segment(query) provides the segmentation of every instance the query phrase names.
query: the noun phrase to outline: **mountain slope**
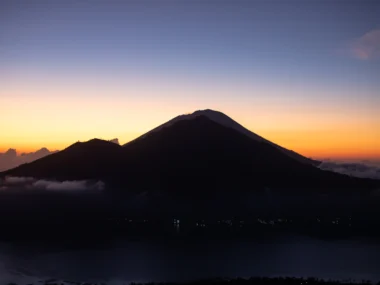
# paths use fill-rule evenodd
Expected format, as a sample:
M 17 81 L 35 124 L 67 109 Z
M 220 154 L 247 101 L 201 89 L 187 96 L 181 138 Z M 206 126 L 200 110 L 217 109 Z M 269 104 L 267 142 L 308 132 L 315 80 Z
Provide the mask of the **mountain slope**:
M 151 133 L 159 131 L 176 123 L 182 120 L 191 120 L 195 118 L 200 116 L 204 116 L 213 121 L 219 124 L 224 126 L 235 130 L 243 134 L 256 141 L 261 142 L 267 143 L 277 148 L 289 156 L 303 163 L 307 164 L 316 165 L 320 164 L 320 162 L 305 157 L 295 152 L 282 147 L 274 143 L 269 141 L 245 128 L 241 125 L 226 115 L 224 113 L 208 109 L 204 110 L 199 110 L 187 115 L 182 115 L 178 116 L 167 122 L 159 126 L 145 134 L 136 139 L 137 140 L 142 139 Z M 130 143 L 128 143 L 123 146 L 126 146 Z
M 5 175 L 20 176 L 25 176 L 37 178 L 45 178 L 61 180 L 99 179 L 105 179 L 110 175 L 110 171 L 114 171 L 115 167 L 122 152 L 122 147 L 114 143 L 97 139 L 94 139 L 87 142 L 78 142 L 61 151 L 32 162 L 31 163 L 27 163 L 15 168 L 4 172 Z
M 172 189 L 197 191 L 212 190 L 232 190 L 237 189 L 247 191 L 267 187 L 291 189 L 349 189 L 372 186 L 373 181 L 357 179 L 329 172 L 321 171 L 313 166 L 299 162 L 272 145 L 262 141 L 253 140 L 237 131 L 218 124 L 204 116 L 198 116 L 190 120 L 181 120 L 168 127 L 146 134 L 143 139 L 136 140 L 125 146 L 129 158 L 138 162 L 131 171 L 133 177 L 148 184 L 146 188 L 162 186 L 163 189 Z M 152 185 L 143 177 L 153 178 L 156 183 Z

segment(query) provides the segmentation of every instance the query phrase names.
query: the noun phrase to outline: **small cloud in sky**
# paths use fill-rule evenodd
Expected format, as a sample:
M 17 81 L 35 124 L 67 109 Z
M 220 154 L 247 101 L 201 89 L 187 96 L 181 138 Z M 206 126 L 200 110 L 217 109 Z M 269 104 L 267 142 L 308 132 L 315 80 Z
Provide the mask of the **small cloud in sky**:
M 358 59 L 363 60 L 367 60 L 380 58 L 380 29 L 375 29 L 368 32 L 359 38 L 353 41 L 349 46 L 349 51 L 350 55 Z

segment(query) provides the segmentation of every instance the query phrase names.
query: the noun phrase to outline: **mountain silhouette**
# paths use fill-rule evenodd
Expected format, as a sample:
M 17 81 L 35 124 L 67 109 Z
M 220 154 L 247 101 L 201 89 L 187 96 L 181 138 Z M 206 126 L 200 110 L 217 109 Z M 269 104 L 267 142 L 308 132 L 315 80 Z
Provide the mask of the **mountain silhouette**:
M 187 115 L 182 115 L 178 116 L 167 122 L 161 125 L 136 139 L 137 140 L 143 138 L 149 134 L 160 130 L 166 127 L 170 126 L 179 121 L 184 120 L 190 120 L 195 118 L 199 116 L 205 116 L 211 120 L 219 124 L 224 126 L 235 130 L 243 134 L 256 141 L 268 143 L 282 151 L 286 154 L 295 159 L 301 162 L 308 164 L 317 165 L 321 163 L 320 161 L 313 160 L 305 157 L 293 151 L 284 148 L 274 143 L 269 141 L 262 137 L 250 131 L 226 115 L 221 112 L 207 109 L 205 110 L 200 110 L 196 111 L 191 114 Z M 123 146 L 126 146 L 130 143 L 128 143 Z
M 121 146 L 111 142 L 98 139 L 93 139 L 87 142 L 78 142 L 61 151 L 29 163 L 24 164 L 11 170 L 5 172 L 6 174 L 16 176 L 25 176 L 37 178 L 50 178 L 60 180 L 75 180 L 96 178 L 98 175 L 104 178 L 104 173 L 106 173 L 108 169 L 111 169 L 121 150 Z
M 59 152 L 2 173 L 1 176 L 28 176 L 40 179 L 73 180 L 91 179 L 104 181 L 107 188 L 123 193 L 140 193 L 156 191 L 170 193 L 174 195 L 216 195 L 223 192 L 242 192 L 271 190 L 276 191 L 296 191 L 304 193 L 308 191 L 328 192 L 373 189 L 379 186 L 379 182 L 374 180 L 355 178 L 349 176 L 321 170 L 314 166 L 317 162 L 285 149 L 249 131 L 222 113 L 209 110 L 195 112 L 190 115 L 179 116 L 123 146 L 107 141 L 96 139 L 81 143 L 76 143 Z

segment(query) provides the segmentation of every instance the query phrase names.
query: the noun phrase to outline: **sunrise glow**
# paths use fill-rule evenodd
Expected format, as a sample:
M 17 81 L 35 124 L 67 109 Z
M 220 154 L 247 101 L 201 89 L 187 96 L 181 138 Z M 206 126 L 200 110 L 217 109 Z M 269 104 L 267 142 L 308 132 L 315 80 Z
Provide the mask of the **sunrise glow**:
M 181 10 L 181 19 L 159 16 L 160 6 L 153 5 L 144 11 L 144 19 L 137 16 L 143 9 L 139 4 L 114 3 L 113 11 L 119 11 L 110 17 L 102 1 L 90 6 L 82 5 L 38 5 L 24 9 L 15 6 L 10 7 L 10 16 L 0 19 L 0 31 L 2 46 L 0 57 L 0 153 L 15 147 L 19 153 L 37 150 L 42 147 L 62 149 L 77 141 L 85 141 L 95 137 L 107 139 L 118 138 L 121 143 L 125 143 L 178 115 L 201 109 L 212 109 L 221 111 L 254 132 L 276 143 L 309 157 L 332 157 L 380 159 L 380 71 L 377 53 L 380 35 L 376 27 L 352 26 L 349 14 L 333 18 L 324 14 L 322 8 L 305 6 L 305 10 L 312 9 L 315 17 L 323 16 L 324 22 L 311 21 L 285 5 L 289 17 L 269 13 L 265 2 L 250 5 L 235 15 L 222 4 L 214 14 L 209 4 L 193 4 L 183 10 L 180 4 L 166 6 L 168 15 L 176 15 L 173 11 Z M 268 16 L 265 21 L 250 15 L 257 10 Z M 285 39 L 282 35 L 284 31 L 289 35 Z M 70 14 L 70 22 L 65 19 Z M 239 33 L 239 41 L 234 38 Z

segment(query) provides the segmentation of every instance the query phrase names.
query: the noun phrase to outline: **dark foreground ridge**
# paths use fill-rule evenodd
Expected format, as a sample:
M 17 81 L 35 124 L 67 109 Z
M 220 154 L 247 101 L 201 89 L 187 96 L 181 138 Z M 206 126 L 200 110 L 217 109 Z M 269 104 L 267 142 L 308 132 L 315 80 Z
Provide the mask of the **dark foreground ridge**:
M 313 278 L 309 278 L 279 277 L 274 278 L 260 277 L 253 277 L 248 279 L 238 278 L 233 279 L 223 278 L 219 278 L 213 279 L 179 283 L 160 282 L 138 283 L 125 283 L 125 285 L 360 285 L 368 285 L 375 284 L 377 283 L 372 283 L 369 281 L 363 280 L 359 282 L 354 280 L 336 281 L 338 280 L 325 280 Z M 49 279 L 51 280 L 40 281 L 36 284 L 43 285 L 108 285 L 105 283 L 91 283 L 85 282 L 65 281 L 61 281 L 53 279 Z M 8 285 L 25 285 L 23 284 L 9 283 Z M 35 285 L 31 283 L 30 285 Z

